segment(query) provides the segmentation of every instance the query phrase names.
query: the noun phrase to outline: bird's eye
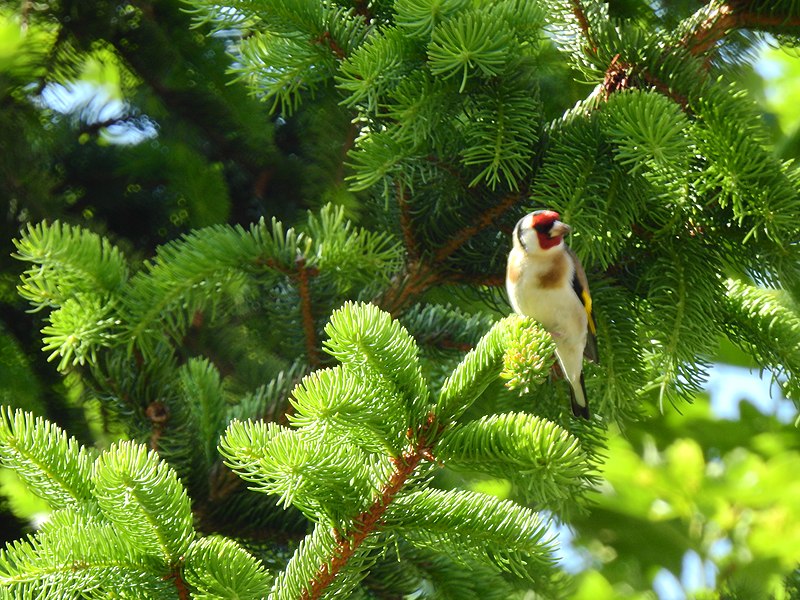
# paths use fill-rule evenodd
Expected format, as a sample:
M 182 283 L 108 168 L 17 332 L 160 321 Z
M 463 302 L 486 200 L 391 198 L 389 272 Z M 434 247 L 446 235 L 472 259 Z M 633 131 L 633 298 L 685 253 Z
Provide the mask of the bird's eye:
M 533 227 L 538 233 L 545 234 L 549 233 L 553 226 L 554 222 L 552 221 L 545 222 L 541 222 L 533 225 Z

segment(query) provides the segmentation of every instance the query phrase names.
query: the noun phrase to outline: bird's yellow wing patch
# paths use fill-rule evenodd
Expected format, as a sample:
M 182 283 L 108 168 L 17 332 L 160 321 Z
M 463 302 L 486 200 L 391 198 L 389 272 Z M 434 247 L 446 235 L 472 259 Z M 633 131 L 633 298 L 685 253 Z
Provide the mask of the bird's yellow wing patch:
M 581 295 L 582 302 L 584 306 L 587 315 L 589 331 L 594 335 L 596 335 L 596 327 L 593 316 L 592 307 L 592 299 L 587 289 L 583 289 Z

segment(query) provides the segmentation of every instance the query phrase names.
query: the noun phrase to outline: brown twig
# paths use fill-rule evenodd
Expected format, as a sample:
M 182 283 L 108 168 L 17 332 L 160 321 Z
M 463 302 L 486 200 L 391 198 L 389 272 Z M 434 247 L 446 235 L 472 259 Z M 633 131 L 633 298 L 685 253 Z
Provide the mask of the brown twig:
M 266 259 L 259 257 L 254 260 L 256 265 L 262 265 L 288 276 L 294 276 L 296 273 L 296 271 L 290 268 L 283 265 L 274 259 L 272 258 L 266 258 Z M 294 265 L 297 266 L 297 263 Z
M 724 36 L 727 31 L 735 27 L 737 19 L 731 6 L 727 4 L 723 4 L 710 13 L 691 34 L 684 37 L 682 43 L 693 55 L 698 56 L 706 53 Z
M 607 102 L 612 93 L 631 88 L 636 86 L 635 67 L 631 64 L 620 60 L 620 54 L 616 54 L 605 72 L 602 88 L 604 98 Z M 688 110 L 689 103 L 688 98 L 674 91 L 666 84 L 659 80 L 648 71 L 642 70 L 636 74 L 643 81 L 681 106 L 684 111 Z
M 317 38 L 312 40 L 314 44 L 325 45 L 333 52 L 337 59 L 342 60 L 346 59 L 346 53 L 336 41 L 333 37 L 330 32 L 326 31 Z
M 179 566 L 174 566 L 170 573 L 164 578 L 168 580 L 172 580 L 178 594 L 178 598 L 181 600 L 188 600 L 191 596 L 187 585 L 180 572 Z
M 744 28 L 795 27 L 800 26 L 800 18 L 792 18 L 785 16 L 762 15 L 747 11 L 741 2 L 732 1 L 723 4 L 710 11 L 707 17 L 703 20 L 695 31 L 685 37 L 682 42 L 693 55 L 698 56 L 705 54 L 715 46 L 730 30 Z
M 787 26 L 792 27 L 800 27 L 800 18 L 789 18 L 785 16 L 760 15 L 747 11 L 744 7 L 744 3 L 732 0 L 712 8 L 706 6 L 697 13 L 695 18 L 699 23 L 697 27 L 682 38 L 680 44 L 694 56 L 707 55 L 730 30 L 741 28 L 763 28 Z M 617 53 L 606 70 L 602 87 L 604 97 L 607 101 L 611 93 L 635 87 L 639 83 L 644 82 L 680 105 L 684 111 L 689 111 L 689 101 L 687 97 L 676 92 L 648 71 L 626 62 Z M 580 6 L 573 0 L 573 6 L 582 28 L 587 33 L 584 25 L 585 17 L 580 11 Z
M 300 302 L 300 309 L 303 322 L 303 326 L 307 356 L 312 370 L 320 364 L 318 344 L 309 283 L 310 278 L 318 274 L 318 269 L 308 267 L 304 257 L 300 256 L 295 260 L 294 269 L 286 266 L 271 258 L 257 260 L 256 262 L 285 275 L 297 283 Z
M 421 256 L 415 259 L 411 257 L 402 272 L 397 275 L 387 289 L 373 302 L 391 314 L 396 314 L 410 301 L 434 285 L 456 282 L 461 276 L 456 272 L 448 272 L 444 267 L 448 259 L 476 235 L 492 225 L 499 218 L 514 206 L 525 195 L 521 192 L 507 195 L 497 204 L 489 208 L 478 217 L 474 225 L 464 228 L 434 253 L 432 257 Z
M 571 0 L 572 7 L 573 9 L 573 13 L 577 19 L 584 35 L 588 39 L 589 37 L 589 32 L 590 26 L 584 10 L 579 0 Z
M 370 10 L 369 3 L 367 0 L 355 0 L 354 5 L 354 10 L 355 14 L 360 15 L 364 18 L 367 23 L 372 22 L 373 16 Z
M 419 259 L 419 251 L 417 243 L 412 227 L 412 221 L 405 187 L 402 181 L 399 181 L 396 186 L 396 195 L 399 208 L 401 230 L 403 234 L 404 243 L 409 257 L 413 260 Z
M 431 264 L 422 260 L 409 260 L 402 271 L 394 277 L 389 286 L 373 302 L 391 314 L 396 314 L 412 299 L 425 291 L 442 280 L 442 274 L 437 272 Z
M 739 13 L 738 18 L 738 27 L 746 28 L 757 27 L 761 28 L 772 27 L 800 27 L 800 18 L 796 17 L 794 18 L 762 15 L 758 15 L 751 13 Z
M 641 75 L 643 80 L 649 85 L 663 95 L 669 98 L 681 106 L 682 110 L 685 112 L 690 112 L 689 105 L 689 99 L 684 95 L 680 94 L 673 90 L 665 83 L 657 79 L 648 72 L 643 72 Z
M 475 346 L 472 344 L 465 342 L 458 342 L 449 338 L 442 338 L 435 344 L 440 348 L 447 350 L 456 350 L 463 353 L 466 353 L 472 350 Z
M 309 285 L 309 277 L 316 274 L 316 270 L 307 268 L 305 258 L 299 257 L 296 262 L 297 269 L 296 276 L 300 301 L 300 308 L 302 317 L 306 348 L 307 355 L 310 367 L 313 369 L 319 365 L 320 361 L 315 321 L 313 315 L 311 297 Z
M 145 410 L 145 415 L 152 424 L 152 431 L 148 445 L 151 450 L 159 451 L 159 442 L 170 416 L 170 411 L 164 402 L 157 400 L 148 405 Z
M 432 453 L 433 447 L 443 428 L 437 422 L 433 414 L 429 414 L 427 421 L 409 447 L 401 456 L 393 460 L 393 472 L 377 497 L 369 508 L 356 516 L 352 523 L 350 536 L 337 533 L 337 544 L 331 560 L 320 565 L 316 575 L 299 596 L 304 600 L 315 600 L 321 597 L 326 589 L 363 543 L 380 525 L 380 521 L 393 500 L 423 460 L 434 460 Z
M 604 78 L 602 86 L 605 100 L 608 101 L 610 95 L 620 90 L 625 89 L 629 86 L 631 71 L 631 65 L 624 61 L 620 61 L 620 55 L 618 52 L 613 58 L 609 66 L 604 73 Z
M 571 0 L 573 14 L 577 19 L 582 32 L 589 46 L 593 53 L 597 54 L 597 45 L 593 42 L 590 30 L 590 24 L 587 17 L 580 0 Z
M 441 263 L 447 259 L 477 234 L 491 225 L 517 203 L 522 197 L 522 193 L 510 193 L 496 205 L 490 208 L 482 214 L 475 224 L 461 229 L 459 233 L 437 251 L 434 257 L 434 263 Z

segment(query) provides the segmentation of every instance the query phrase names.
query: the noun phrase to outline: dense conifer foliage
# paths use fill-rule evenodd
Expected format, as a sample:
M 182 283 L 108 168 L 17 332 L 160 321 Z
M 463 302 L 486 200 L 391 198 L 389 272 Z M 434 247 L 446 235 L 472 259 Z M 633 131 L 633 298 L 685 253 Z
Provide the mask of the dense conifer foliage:
M 800 4 L 793 1 L 631 2 L 507 0 L 206 0 L 127 2 L 65 0 L 47 3 L 18 2 L 0 9 L 0 131 L 7 149 L 0 157 L 0 193 L 7 201 L 3 294 L 0 461 L 49 508 L 48 522 L 0 549 L 0 597 L 74 598 L 568 598 L 573 582 L 558 562 L 553 523 L 574 522 L 587 535 L 607 458 L 620 450 L 624 432 L 660 412 L 685 411 L 698 395 L 721 342 L 775 376 L 785 396 L 800 403 L 800 174 L 773 151 L 771 134 L 736 74 L 766 32 L 787 45 L 799 41 Z M 585 264 L 594 299 L 601 362 L 585 366 L 592 420 L 572 419 L 566 382 L 552 369 L 554 344 L 537 322 L 510 314 L 502 286 L 511 230 L 523 213 L 545 207 L 556 210 L 575 231 L 568 242 Z M 759 591 L 792 590 L 779 582 L 800 559 L 787 550 Z M 703 453 L 687 442 L 674 451 L 705 465 Z

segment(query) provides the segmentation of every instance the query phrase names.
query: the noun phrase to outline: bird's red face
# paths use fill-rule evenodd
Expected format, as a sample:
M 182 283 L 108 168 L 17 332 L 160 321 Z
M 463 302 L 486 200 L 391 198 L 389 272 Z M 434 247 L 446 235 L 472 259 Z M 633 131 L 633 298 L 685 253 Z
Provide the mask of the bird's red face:
M 570 232 L 570 227 L 561 222 L 559 213 L 548 210 L 542 210 L 532 213 L 531 226 L 536 232 L 539 245 L 544 251 L 557 245 L 562 241 L 564 235 Z

